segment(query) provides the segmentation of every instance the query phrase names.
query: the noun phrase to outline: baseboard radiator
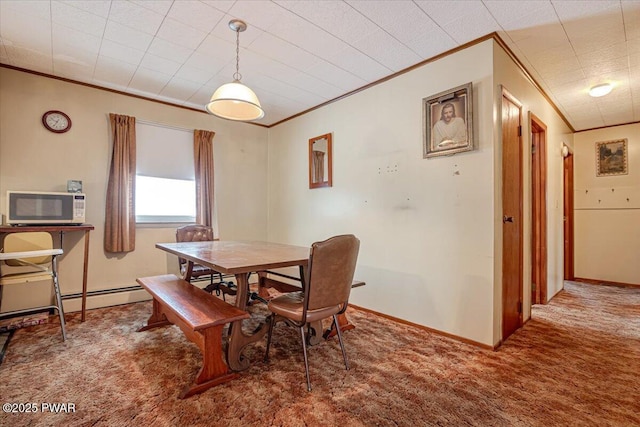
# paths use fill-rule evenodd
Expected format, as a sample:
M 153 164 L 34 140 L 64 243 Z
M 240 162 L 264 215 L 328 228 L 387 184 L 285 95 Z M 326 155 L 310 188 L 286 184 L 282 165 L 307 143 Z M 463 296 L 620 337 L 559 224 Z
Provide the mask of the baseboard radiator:
M 153 298 L 139 285 L 132 286 L 91 291 L 87 291 L 87 299 L 86 306 L 87 310 L 125 304 L 149 300 Z M 82 303 L 82 292 L 63 295 L 63 306 L 65 313 L 77 312 L 81 311 Z M 202 288 L 208 285 L 210 282 L 208 278 L 204 278 L 200 280 L 194 280 L 193 284 Z M 225 281 L 234 279 L 233 275 L 226 276 L 222 276 Z

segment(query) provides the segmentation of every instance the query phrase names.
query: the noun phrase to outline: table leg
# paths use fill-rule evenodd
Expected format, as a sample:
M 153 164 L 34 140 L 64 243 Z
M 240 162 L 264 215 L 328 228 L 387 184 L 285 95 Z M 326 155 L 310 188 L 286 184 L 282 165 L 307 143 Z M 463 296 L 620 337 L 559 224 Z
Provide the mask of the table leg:
M 337 315 L 338 323 L 342 332 L 353 329 L 356 327 L 350 323 L 345 313 Z M 337 331 L 333 322 L 332 321 L 331 328 L 324 331 L 323 338 L 327 339 L 337 335 Z
M 187 282 L 191 282 L 194 263 L 193 261 L 188 260 L 187 262 L 187 266 L 183 279 L 187 281 Z
M 88 266 L 89 240 L 89 230 L 85 230 L 84 239 L 84 253 L 83 274 L 82 297 L 81 320 L 84 323 L 86 316 L 86 310 L 87 288 Z
M 319 344 L 323 341 L 323 332 L 322 321 L 315 321 L 317 322 L 310 323 L 308 331 L 307 340 L 308 344 L 312 346 Z
M 241 320 L 232 323 L 229 327 L 228 335 L 229 339 L 227 347 L 227 363 L 230 368 L 235 371 L 246 370 L 249 366 L 249 360 L 241 354 L 246 346 L 262 339 L 268 330 L 267 324 L 263 323 L 250 335 L 245 334 L 242 328 L 243 321 Z M 246 311 L 249 288 L 248 277 L 248 273 L 240 273 L 235 275 L 237 287 L 236 307 Z
M 267 274 L 265 271 L 260 271 L 258 272 L 257 272 L 259 277 L 258 286 L 258 295 L 263 298 L 268 300 L 270 297 L 270 295 L 265 284 L 265 281 Z

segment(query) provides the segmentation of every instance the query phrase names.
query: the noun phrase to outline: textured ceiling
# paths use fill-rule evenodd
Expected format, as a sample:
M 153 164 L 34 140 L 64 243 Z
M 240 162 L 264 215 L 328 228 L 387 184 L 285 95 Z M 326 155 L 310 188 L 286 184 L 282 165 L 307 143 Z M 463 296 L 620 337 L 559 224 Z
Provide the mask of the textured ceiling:
M 227 26 L 234 17 L 246 21 L 250 27 L 240 35 L 240 70 L 243 82 L 256 92 L 267 115 L 256 123 L 271 125 L 483 36 L 497 32 L 570 123 L 575 131 L 640 121 L 640 0 L 592 1 L 401 1 L 244 1 L 198 1 L 176 0 L 158 1 L 92 0 L 88 1 L 0 0 L 0 63 L 202 110 L 217 86 L 231 81 L 235 68 L 235 34 Z M 588 87 L 604 82 L 614 83 L 612 94 L 597 99 L 587 96 Z

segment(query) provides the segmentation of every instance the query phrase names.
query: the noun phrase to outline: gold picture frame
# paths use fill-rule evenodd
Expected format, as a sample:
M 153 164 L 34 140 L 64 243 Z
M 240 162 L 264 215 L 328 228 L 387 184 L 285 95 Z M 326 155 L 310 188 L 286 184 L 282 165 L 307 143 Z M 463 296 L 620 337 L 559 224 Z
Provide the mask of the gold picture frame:
M 468 83 L 423 99 L 423 158 L 451 155 L 462 152 L 474 150 L 473 125 L 473 96 L 472 83 Z
M 596 142 L 596 176 L 607 176 L 624 175 L 628 174 L 628 142 L 626 138 L 607 141 Z

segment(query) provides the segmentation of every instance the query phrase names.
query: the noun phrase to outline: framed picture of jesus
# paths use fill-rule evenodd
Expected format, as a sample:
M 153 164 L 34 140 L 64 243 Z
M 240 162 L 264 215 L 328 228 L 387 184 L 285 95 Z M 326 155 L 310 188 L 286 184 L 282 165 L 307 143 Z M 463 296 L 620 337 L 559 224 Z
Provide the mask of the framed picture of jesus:
M 450 155 L 474 149 L 473 138 L 472 113 L 472 82 L 423 99 L 423 128 L 424 137 L 423 158 Z

